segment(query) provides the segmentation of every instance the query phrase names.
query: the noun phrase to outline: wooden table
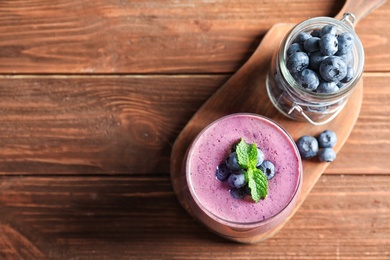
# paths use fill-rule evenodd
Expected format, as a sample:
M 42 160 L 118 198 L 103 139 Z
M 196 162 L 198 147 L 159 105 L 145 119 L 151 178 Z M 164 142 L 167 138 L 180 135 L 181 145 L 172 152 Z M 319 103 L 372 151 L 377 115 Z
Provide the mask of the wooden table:
M 385 4 L 363 19 L 356 28 L 365 48 L 364 97 L 360 117 L 349 139 L 296 214 L 280 232 L 270 239 L 255 245 L 246 245 L 229 242 L 211 233 L 189 216 L 178 203 L 170 182 L 169 167 L 172 144 L 186 123 L 202 104 L 239 69 L 251 55 L 269 28 L 277 22 L 297 23 L 312 16 L 335 16 L 344 3 L 336 0 L 301 1 L 279 0 L 161 1 L 99 0 L 89 1 L 67 0 L 34 1 L 30 0 L 2 0 L 0 7 L 0 258 L 9 259 L 340 259 L 390 259 L 390 2 Z

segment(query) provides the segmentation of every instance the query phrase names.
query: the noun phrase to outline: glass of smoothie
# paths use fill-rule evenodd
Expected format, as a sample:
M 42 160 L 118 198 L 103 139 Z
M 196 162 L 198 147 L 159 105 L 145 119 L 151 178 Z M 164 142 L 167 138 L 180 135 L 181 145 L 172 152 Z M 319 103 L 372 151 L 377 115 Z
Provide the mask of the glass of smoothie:
M 302 167 L 300 155 L 293 139 L 281 126 L 269 119 L 260 115 L 245 113 L 239 113 L 225 116 L 213 122 L 199 133 L 189 148 L 183 163 L 182 174 L 182 185 L 181 200 L 184 207 L 192 216 L 218 235 L 234 241 L 245 243 L 254 243 L 267 238 L 276 233 L 291 216 L 299 195 L 302 178 Z M 235 198 L 229 193 L 230 186 L 216 178 L 216 169 L 226 158 L 234 144 L 242 139 L 249 143 L 254 143 L 263 151 L 265 159 L 273 162 L 275 166 L 275 176 L 268 181 L 268 195 L 256 203 L 249 195 L 240 200 Z

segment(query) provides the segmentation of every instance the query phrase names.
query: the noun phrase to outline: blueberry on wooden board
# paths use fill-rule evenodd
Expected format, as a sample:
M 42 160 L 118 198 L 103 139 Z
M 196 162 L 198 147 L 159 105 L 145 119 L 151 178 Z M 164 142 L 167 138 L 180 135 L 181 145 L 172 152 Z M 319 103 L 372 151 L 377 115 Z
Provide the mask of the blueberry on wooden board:
M 316 156 L 318 152 L 318 143 L 317 139 L 312 136 L 305 135 L 301 137 L 300 137 L 297 142 L 297 146 L 301 156 L 304 159 L 308 159 L 312 158 Z
M 336 155 L 335 151 L 331 148 L 325 148 L 320 150 L 318 155 L 318 159 L 323 162 L 331 162 L 335 160 L 336 156 Z
M 322 132 L 321 132 L 317 138 L 318 143 L 320 148 L 333 148 L 337 141 L 337 137 L 336 133 L 330 130 L 326 130 Z

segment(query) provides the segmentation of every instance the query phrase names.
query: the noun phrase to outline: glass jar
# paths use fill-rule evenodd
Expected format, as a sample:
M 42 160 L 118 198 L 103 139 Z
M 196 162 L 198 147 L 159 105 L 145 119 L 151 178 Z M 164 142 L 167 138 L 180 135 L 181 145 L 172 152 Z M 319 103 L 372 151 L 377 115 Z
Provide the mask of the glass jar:
M 336 117 L 343 108 L 356 87 L 363 73 L 364 59 L 364 52 L 362 44 L 353 27 L 354 15 L 347 12 L 341 20 L 328 17 L 317 17 L 306 20 L 295 26 L 283 40 L 279 48 L 274 54 L 271 63 L 270 69 L 267 75 L 266 84 L 267 93 L 274 106 L 284 115 L 292 119 L 302 121 L 307 121 L 314 125 L 326 124 Z M 294 78 L 286 66 L 287 56 L 287 50 L 299 33 L 303 31 L 310 33 L 314 30 L 319 30 L 329 24 L 337 28 L 337 35 L 347 31 L 352 34 L 354 38 L 354 45 L 352 49 L 352 59 L 350 63 L 354 71 L 354 75 L 352 79 L 333 93 L 319 93 L 303 88 Z

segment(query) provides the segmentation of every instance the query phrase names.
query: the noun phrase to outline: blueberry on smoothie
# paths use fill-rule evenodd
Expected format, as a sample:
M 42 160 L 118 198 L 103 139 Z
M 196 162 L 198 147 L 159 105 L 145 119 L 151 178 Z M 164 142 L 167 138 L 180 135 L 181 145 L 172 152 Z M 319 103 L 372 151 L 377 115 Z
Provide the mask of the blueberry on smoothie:
M 218 166 L 217 165 L 216 174 L 216 178 L 220 181 L 226 181 L 230 175 L 231 174 L 231 170 L 229 169 L 225 163 L 223 163 Z
M 257 149 L 257 161 L 256 166 L 258 166 L 263 163 L 265 156 L 262 150 L 258 148 Z
M 305 135 L 305 136 L 300 137 L 297 142 L 297 146 L 301 156 L 302 156 L 303 159 L 308 159 L 312 158 L 316 156 L 318 152 L 318 143 L 317 139 L 312 136 Z
M 245 173 L 242 171 L 234 173 L 233 173 L 229 176 L 227 181 L 230 187 L 235 188 L 239 188 L 244 187 L 247 183 L 245 177 Z
M 234 143 L 231 148 L 231 153 L 236 152 L 236 147 L 237 149 L 238 142 L 236 143 Z
M 331 148 L 323 148 L 325 149 L 321 149 L 318 155 L 318 159 L 323 162 L 331 162 L 335 160 L 336 156 L 336 155 L 335 151 Z
M 240 170 L 240 167 L 238 163 L 238 160 L 236 152 L 231 152 L 226 159 L 226 164 L 229 169 L 233 171 L 237 171 Z
M 325 130 L 317 137 L 318 143 L 320 148 L 333 148 L 337 141 L 337 137 L 336 133 L 330 130 Z
M 241 188 L 231 188 L 230 190 L 230 194 L 231 194 L 233 198 L 237 199 L 241 199 L 244 198 L 245 194 L 245 191 Z
M 264 199 L 268 193 L 268 183 L 267 181 L 275 175 L 275 168 L 272 162 L 266 160 L 264 152 L 254 143 L 251 144 L 247 143 L 241 138 L 240 142 L 231 146 L 230 150 L 230 154 L 225 158 L 223 162 L 218 165 L 215 172 L 217 180 L 224 182 L 231 188 L 230 191 L 231 195 L 235 198 L 242 198 L 246 193 L 252 197 L 253 201 L 257 203 L 260 199 Z
M 266 175 L 268 181 L 274 177 L 275 173 L 275 168 L 274 164 L 270 161 L 269 160 L 265 160 L 258 168 Z

